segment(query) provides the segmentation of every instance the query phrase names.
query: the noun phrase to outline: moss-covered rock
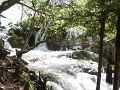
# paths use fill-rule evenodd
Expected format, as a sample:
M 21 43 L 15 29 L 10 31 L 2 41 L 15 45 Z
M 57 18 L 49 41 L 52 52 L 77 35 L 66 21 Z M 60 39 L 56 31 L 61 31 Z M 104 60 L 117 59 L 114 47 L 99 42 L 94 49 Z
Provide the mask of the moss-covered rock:
M 10 41 L 11 46 L 14 48 L 21 48 L 24 42 L 23 38 L 21 37 L 19 37 L 15 35 L 15 36 L 10 37 L 8 40 L 9 43 Z
M 36 90 L 34 84 L 31 80 L 29 74 L 25 72 L 23 72 L 21 76 L 22 80 L 27 84 L 28 84 L 28 88 L 30 88 L 27 90 Z
M 98 55 L 92 52 L 84 50 L 80 50 L 82 51 L 77 51 L 73 53 L 72 58 L 75 59 L 80 59 L 91 60 L 96 61 L 98 57 Z

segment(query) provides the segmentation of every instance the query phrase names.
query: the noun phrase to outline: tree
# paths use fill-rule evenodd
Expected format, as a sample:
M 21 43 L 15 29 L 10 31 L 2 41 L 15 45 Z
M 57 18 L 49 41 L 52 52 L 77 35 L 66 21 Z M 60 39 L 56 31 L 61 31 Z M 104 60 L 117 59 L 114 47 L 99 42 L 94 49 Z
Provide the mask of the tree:
M 103 55 L 103 43 L 105 28 L 105 24 L 107 16 L 108 13 L 106 13 L 105 0 L 95 1 L 97 0 L 89 0 L 87 4 L 86 5 L 86 9 L 87 7 L 86 11 L 88 12 L 85 12 L 86 14 L 85 13 L 86 17 L 84 25 L 85 23 L 87 28 L 88 26 L 88 29 L 91 29 L 87 32 L 91 33 L 91 37 L 93 33 L 91 32 L 94 32 L 94 35 L 93 36 L 95 37 L 99 35 L 100 39 L 99 37 L 99 55 L 98 68 L 98 72 L 97 77 L 98 75 L 97 79 L 96 90 L 100 90 L 101 76 L 102 61 Z
M 120 52 L 120 13 L 117 13 L 117 21 L 116 30 L 117 28 L 116 40 L 115 45 L 116 43 L 116 48 L 115 61 L 115 66 L 114 79 L 113 90 L 119 90 L 119 86 L 120 82 L 119 83 L 120 79 L 119 80 L 120 76 L 120 56 L 119 58 Z M 120 11 L 120 9 L 117 10 Z
M 99 58 L 98 71 L 97 83 L 96 90 L 100 90 L 101 74 L 102 63 L 103 53 L 103 41 L 105 29 L 105 26 L 106 14 L 104 11 L 102 11 L 100 19 L 100 41 L 99 46 L 100 44 L 99 54 Z

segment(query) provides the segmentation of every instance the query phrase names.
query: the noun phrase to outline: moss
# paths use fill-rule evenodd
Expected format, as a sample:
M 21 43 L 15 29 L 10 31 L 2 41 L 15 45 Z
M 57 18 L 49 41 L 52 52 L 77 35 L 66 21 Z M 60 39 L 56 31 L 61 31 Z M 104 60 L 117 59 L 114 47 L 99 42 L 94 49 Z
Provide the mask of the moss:
M 102 58 L 102 64 L 105 68 L 108 63 L 106 58 Z
M 95 61 L 97 59 L 97 55 L 94 53 L 88 51 L 82 50 L 83 51 L 75 52 L 73 53 L 73 57 L 72 58 L 76 59 L 80 59 L 91 60 Z
M 20 48 L 22 45 L 23 38 L 21 37 L 19 37 L 15 35 L 11 37 L 8 39 L 8 40 L 14 49 L 15 48 Z

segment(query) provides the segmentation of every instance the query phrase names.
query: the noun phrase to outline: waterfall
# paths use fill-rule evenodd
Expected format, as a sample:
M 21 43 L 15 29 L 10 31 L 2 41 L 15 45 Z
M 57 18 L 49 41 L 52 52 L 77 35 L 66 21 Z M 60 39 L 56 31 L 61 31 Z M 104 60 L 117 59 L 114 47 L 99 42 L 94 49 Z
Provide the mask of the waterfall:
M 7 40 L 9 36 L 7 34 L 8 30 L 2 30 L 4 31 L 0 31 L 0 40 L 1 38 L 4 42 L 4 48 L 9 50 L 10 52 L 11 53 L 7 56 L 12 56 L 16 55 L 16 53 L 15 48 L 12 48 L 12 47 L 8 41 Z
M 4 42 L 4 47 L 7 49 L 12 49 L 12 47 L 8 41 L 6 40 L 4 40 L 5 44 Z
M 0 39 L 4 40 L 4 48 L 8 49 L 12 49 L 12 47 L 8 41 L 7 40 L 9 36 L 7 34 L 8 30 L 2 30 L 4 31 L 0 31 Z
M 38 75 L 39 69 L 43 76 L 47 76 L 48 78 L 47 86 L 53 88 L 50 90 L 95 90 L 96 86 L 96 80 L 97 76 L 93 74 L 90 74 L 90 72 L 97 72 L 97 63 L 90 60 L 81 60 L 69 58 L 68 56 L 71 55 L 75 51 L 47 51 L 31 50 L 31 51 L 23 55 L 22 58 L 28 62 L 30 64 L 27 66 L 30 70 L 34 70 Z M 105 81 L 105 75 L 106 74 L 102 73 L 101 90 L 112 90 L 112 85 L 107 84 Z
M 46 38 L 46 34 L 47 30 L 43 30 L 41 29 L 36 33 L 35 42 L 36 43 L 40 41 L 44 41 Z
M 34 50 L 39 51 L 49 51 L 47 47 L 46 43 L 43 43 L 39 45 L 35 48 L 34 49 Z
M 44 32 L 41 28 L 36 34 L 35 39 L 35 44 L 40 41 L 44 41 L 46 38 L 46 34 L 47 30 L 44 30 Z M 33 49 L 35 50 L 48 51 L 48 49 L 46 43 L 43 43 L 39 45 L 35 48 Z
M 70 27 L 68 30 L 67 34 L 66 39 L 69 43 L 69 46 L 74 49 L 82 49 L 80 36 L 82 36 L 85 32 L 86 28 L 85 28 L 82 26 L 78 26 L 76 27 Z

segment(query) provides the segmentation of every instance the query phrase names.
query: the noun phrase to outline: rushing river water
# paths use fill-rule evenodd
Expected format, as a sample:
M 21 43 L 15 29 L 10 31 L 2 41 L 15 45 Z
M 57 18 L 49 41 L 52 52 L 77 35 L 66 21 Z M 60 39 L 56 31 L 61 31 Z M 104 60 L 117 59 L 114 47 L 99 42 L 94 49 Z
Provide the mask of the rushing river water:
M 28 68 L 37 72 L 35 73 L 38 73 L 40 71 L 43 75 L 48 77 L 48 80 L 47 85 L 50 87 L 52 87 L 52 90 L 95 90 L 96 86 L 96 80 L 97 76 L 95 75 L 89 74 L 89 72 L 97 72 L 97 63 L 90 60 L 79 60 L 70 58 L 67 56 L 73 55 L 71 54 L 75 51 L 51 51 L 47 50 L 46 45 L 45 47 L 45 43 L 42 47 L 40 46 L 36 49 L 29 52 L 25 54 L 21 57 L 29 63 Z M 112 90 L 112 86 L 106 83 L 105 80 L 105 75 L 106 74 L 102 73 L 102 77 L 101 90 Z
M 97 63 L 90 60 L 74 59 L 73 59 L 68 56 L 70 56 L 76 51 L 52 51 L 48 50 L 46 44 L 44 43 L 40 45 L 33 50 L 30 51 L 22 56 L 23 59 L 29 63 L 28 68 L 35 71 L 38 75 L 39 70 L 41 73 L 41 74 L 48 77 L 48 80 L 47 85 L 50 87 L 52 87 L 52 90 L 95 90 L 96 84 L 96 80 L 97 76 L 92 74 L 97 72 Z M 15 52 L 7 41 L 7 37 L 9 37 L 5 34 L 8 32 L 1 31 L 0 34 L 0 38 L 4 39 L 5 43 L 5 48 L 12 49 L 13 51 L 12 50 L 12 55 L 16 54 L 13 52 Z M 105 81 L 105 73 L 102 73 L 101 88 L 101 90 L 112 90 L 112 85 L 107 84 Z
M 33 50 L 30 51 L 22 56 L 23 59 L 29 63 L 29 65 L 27 66 L 30 70 L 34 70 L 38 75 L 39 70 L 43 76 L 47 76 L 48 77 L 48 81 L 47 83 L 48 87 L 52 87 L 52 89 L 50 90 L 95 90 L 96 86 L 96 80 L 97 76 L 92 74 L 97 73 L 97 63 L 90 60 L 74 59 L 73 59 L 68 56 L 70 56 L 76 51 L 52 51 L 48 50 L 46 44 L 44 43 L 40 45 Z M 11 55 L 15 55 L 15 49 L 13 49 L 7 41 L 7 37 L 9 37 L 5 34 L 8 32 L 1 31 L 0 34 L 0 38 L 4 39 L 5 43 L 6 43 L 5 48 L 11 49 Z M 102 73 L 101 88 L 101 90 L 112 90 L 112 85 L 107 84 L 105 81 L 105 73 Z

